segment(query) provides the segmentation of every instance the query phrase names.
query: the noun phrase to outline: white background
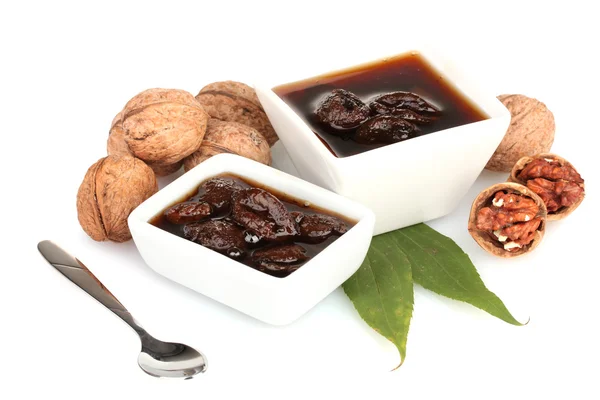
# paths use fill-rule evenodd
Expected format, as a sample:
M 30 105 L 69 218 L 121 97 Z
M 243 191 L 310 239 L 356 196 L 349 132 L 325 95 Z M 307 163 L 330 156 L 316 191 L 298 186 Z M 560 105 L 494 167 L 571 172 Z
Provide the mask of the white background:
M 1 320 L 0 397 L 7 399 L 34 398 L 211 398 L 383 398 L 548 398 L 597 399 L 600 356 L 598 230 L 598 156 L 600 73 L 597 14 L 578 2 L 486 2 L 432 1 L 339 3 L 302 1 L 268 4 L 255 1 L 239 2 L 121 2 L 3 1 L 0 10 L 1 208 Z M 520 321 L 532 320 L 524 327 L 511 326 L 477 309 L 434 295 L 417 286 L 406 363 L 396 372 L 387 372 L 399 363 L 395 348 L 364 324 L 340 288 L 301 319 L 288 327 L 270 327 L 169 281 L 146 268 L 133 244 L 93 243 L 78 226 L 75 205 L 76 191 L 89 165 L 104 155 L 110 121 L 130 97 L 149 87 L 181 88 L 195 93 L 208 82 L 230 79 L 251 83 L 259 79 L 283 80 L 313 70 L 320 60 L 330 60 L 349 52 L 387 52 L 410 36 L 429 40 L 466 65 L 496 93 L 521 93 L 543 100 L 555 114 L 557 129 L 553 151 L 571 161 L 586 180 L 587 199 L 567 220 L 550 224 L 543 242 L 534 253 L 515 260 L 496 259 L 482 251 L 466 232 L 470 202 L 483 187 L 505 180 L 507 174 L 483 173 L 454 213 L 429 224 L 455 240 L 471 257 L 489 288 L 501 297 Z M 41 239 L 53 239 L 81 258 L 152 334 L 160 338 L 190 344 L 209 355 L 209 371 L 192 381 L 159 380 L 144 374 L 135 363 L 140 343 L 127 326 L 49 267 L 34 247 Z

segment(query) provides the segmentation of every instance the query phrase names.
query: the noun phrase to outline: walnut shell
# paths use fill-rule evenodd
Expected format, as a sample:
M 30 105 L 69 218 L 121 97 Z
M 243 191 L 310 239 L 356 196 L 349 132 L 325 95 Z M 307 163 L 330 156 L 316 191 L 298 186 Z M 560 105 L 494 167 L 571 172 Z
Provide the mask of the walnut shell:
M 111 129 L 107 143 L 107 155 L 123 155 L 128 154 L 133 155 L 125 139 L 125 133 L 122 128 L 122 124 L 115 123 L 121 119 L 121 112 L 115 116 L 111 125 Z M 159 162 L 146 162 L 146 164 L 150 166 L 157 176 L 166 176 L 176 172 L 183 166 L 183 159 L 172 164 L 163 164 Z
M 267 140 L 270 146 L 276 143 L 278 138 L 274 130 L 255 93 L 254 89 L 240 82 L 227 81 L 211 83 L 202 88 L 196 97 L 211 117 L 219 120 L 240 123 L 250 126 L 260 132 Z
M 118 123 L 121 119 L 121 112 L 119 112 L 114 118 L 111 124 L 111 128 L 107 142 L 107 155 L 124 155 L 128 154 L 132 155 L 131 151 L 125 140 L 125 134 L 122 128 L 122 124 Z
M 555 131 L 555 123 L 553 113 L 547 108 L 545 104 L 533 98 L 518 94 L 505 94 L 497 97 L 511 113 L 511 123 L 502 141 L 488 162 L 485 168 L 492 171 L 509 172 L 514 164 L 522 157 L 529 156 L 539 153 L 548 152 L 553 144 Z
M 534 156 L 530 156 L 522 157 L 513 167 L 509 176 L 508 181 L 518 183 L 523 185 L 527 185 L 527 182 L 517 177 L 522 170 L 532 161 L 539 158 L 550 159 L 558 161 L 561 166 L 570 166 L 576 171 L 572 164 L 565 159 L 555 154 L 549 153 L 542 153 Z M 585 192 L 582 192 L 581 197 L 573 204 L 567 207 L 563 207 L 556 211 L 549 211 L 547 219 L 550 221 L 559 220 L 564 218 L 571 214 L 582 202 L 585 196 Z M 580 182 L 579 186 L 583 189 L 585 189 L 585 184 Z
M 525 186 L 517 183 L 509 182 L 504 182 L 493 185 L 482 191 L 474 200 L 470 212 L 468 224 L 468 231 L 481 248 L 496 256 L 507 258 L 517 257 L 527 253 L 535 249 L 539 244 L 544 236 L 547 217 L 547 210 L 545 204 L 539 196 Z M 506 251 L 503 247 L 499 247 L 491 236 L 489 232 L 477 229 L 477 216 L 480 209 L 489 205 L 497 191 L 505 191 L 522 195 L 531 198 L 539 208 L 538 216 L 543 219 L 539 227 L 532 242 L 515 251 Z
M 124 242 L 132 238 L 127 223 L 128 216 L 137 206 L 159 190 L 154 172 L 142 161 L 130 155 L 112 155 L 100 159 L 88 169 L 83 181 L 78 190 L 77 199 L 78 220 L 84 231 L 93 239 L 97 241 L 110 240 L 116 242 Z
M 236 154 L 267 165 L 271 165 L 271 155 L 270 148 L 265 138 L 256 130 L 246 125 L 233 122 L 227 122 L 211 119 L 208 124 L 207 131 L 203 142 L 200 148 L 184 160 L 184 168 L 186 172 L 202 162 L 216 154 L 225 153 Z
M 148 163 L 164 165 L 174 164 L 181 160 L 198 149 L 204 136 L 209 116 L 191 94 L 182 90 L 170 89 L 149 89 L 133 97 L 125 106 L 123 110 L 113 121 L 111 128 L 111 136 L 114 132 L 118 135 L 120 130 L 131 153 L 136 157 Z
M 264 111 L 261 103 L 256 94 L 255 90 L 251 87 L 243 83 L 234 81 L 221 81 L 219 82 L 215 82 L 207 85 L 202 88 L 201 92 L 213 91 L 214 92 L 223 92 L 238 96 L 247 100 L 251 102 L 260 109 Z
M 175 163 L 163 165 L 159 163 L 147 163 L 148 166 L 154 171 L 156 175 L 161 177 L 170 175 L 180 170 L 183 165 L 183 159 Z

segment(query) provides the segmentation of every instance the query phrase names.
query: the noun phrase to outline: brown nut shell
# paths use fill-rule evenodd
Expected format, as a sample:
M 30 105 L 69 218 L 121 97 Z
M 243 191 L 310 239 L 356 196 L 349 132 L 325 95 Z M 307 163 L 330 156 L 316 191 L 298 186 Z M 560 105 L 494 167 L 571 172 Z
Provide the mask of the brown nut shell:
M 225 81 L 215 82 L 207 85 L 202 88 L 200 92 L 223 92 L 238 96 L 245 99 L 249 101 L 259 108 L 264 111 L 262 105 L 259 100 L 254 89 L 251 87 L 243 83 L 229 80 L 230 81 Z
M 555 122 L 553 114 L 543 103 L 533 98 L 518 94 L 505 94 L 497 97 L 511 113 L 511 121 L 508 129 L 503 139 L 488 162 L 485 168 L 492 171 L 509 172 L 514 164 L 522 157 L 529 156 L 539 153 L 548 152 L 553 144 L 555 131 Z
M 277 142 L 278 138 L 253 89 L 246 85 L 238 82 L 227 81 L 225 82 L 218 82 L 210 84 L 201 89 L 196 98 L 202 105 L 209 115 L 213 118 L 223 121 L 235 122 L 247 125 L 259 131 L 266 139 L 271 147 Z
M 133 97 L 125 106 L 123 110 L 113 121 L 111 128 L 111 134 L 117 134 L 117 141 L 120 130 L 131 153 L 136 157 L 151 164 L 170 165 L 178 162 L 198 149 L 204 136 L 209 116 L 191 94 L 182 90 L 170 89 L 149 89 Z
M 233 122 L 227 122 L 211 119 L 208 124 L 207 131 L 203 143 L 199 149 L 184 160 L 184 168 L 186 172 L 207 159 L 217 154 L 226 153 L 239 155 L 267 165 L 271 165 L 271 155 L 270 148 L 265 138 L 256 130 L 246 125 Z
M 159 163 L 146 163 L 154 171 L 156 175 L 161 177 L 170 175 L 180 170 L 183 165 L 183 159 L 177 162 L 172 164 L 163 165 Z
M 130 155 L 112 155 L 100 159 L 88 169 L 83 181 L 78 190 L 77 199 L 78 220 L 84 231 L 93 239 L 97 241 L 110 240 L 116 242 L 125 242 L 132 238 L 127 223 L 128 216 L 137 206 L 159 190 L 154 172 L 142 161 Z
M 120 111 L 114 118 L 112 122 L 108 140 L 107 141 L 107 155 L 125 155 L 129 154 L 132 155 L 131 151 L 125 140 L 125 134 L 122 128 L 122 124 L 118 123 L 122 118 L 122 114 Z
M 565 159 L 553 153 L 541 153 L 534 156 L 528 156 L 520 158 L 513 167 L 510 173 L 508 180 L 510 182 L 515 182 L 524 185 L 528 185 L 525 180 L 518 178 L 518 176 L 523 169 L 530 163 L 535 160 L 541 158 L 555 160 L 562 166 L 567 166 L 572 168 L 576 171 L 572 164 Z M 583 201 L 585 197 L 585 192 L 584 190 L 578 200 L 568 207 L 563 207 L 556 211 L 548 211 L 548 221 L 553 221 L 563 219 L 572 213 Z M 583 189 L 585 189 L 585 185 L 583 182 L 577 184 Z
M 114 117 L 112 124 L 111 129 L 107 143 L 107 154 L 110 155 L 127 155 L 125 154 L 133 155 L 128 145 L 125 140 L 125 134 L 121 124 L 115 123 L 121 119 L 121 112 Z M 157 176 L 166 176 L 176 172 L 183 166 L 183 159 L 172 164 L 167 164 L 165 165 L 159 162 L 146 162 L 146 164 L 150 166 Z
M 480 246 L 482 248 L 493 255 L 506 258 L 510 258 L 520 256 L 534 250 L 539 244 L 544 236 L 547 217 L 547 212 L 545 204 L 539 196 L 525 186 L 517 183 L 509 182 L 505 182 L 490 186 L 481 192 L 473 201 L 469 217 L 468 226 L 469 233 Z M 491 237 L 490 232 L 484 231 L 477 229 L 477 216 L 481 208 L 488 206 L 496 193 L 500 191 L 505 191 L 531 198 L 539 208 L 537 216 L 543 219 L 530 244 L 526 245 L 515 251 L 506 251 L 504 248 L 497 245 L 495 240 Z

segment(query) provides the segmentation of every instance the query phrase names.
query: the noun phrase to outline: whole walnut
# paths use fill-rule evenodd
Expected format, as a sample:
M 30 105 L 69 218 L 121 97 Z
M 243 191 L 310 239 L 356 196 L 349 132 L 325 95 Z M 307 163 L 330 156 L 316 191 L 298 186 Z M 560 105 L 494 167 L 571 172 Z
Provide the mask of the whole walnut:
M 553 144 L 555 131 L 555 123 L 553 114 L 543 103 L 533 98 L 518 94 L 505 94 L 497 97 L 511 113 L 511 123 L 502 141 L 488 162 L 485 168 L 492 171 L 509 172 L 517 161 L 523 157 L 548 152 Z
M 78 220 L 84 231 L 93 239 L 97 241 L 110 240 L 116 242 L 125 242 L 132 238 L 127 223 L 128 216 L 137 206 L 159 190 L 154 172 L 142 161 L 130 155 L 125 155 L 113 155 L 102 158 L 89 168 L 78 190 L 77 199 Z
M 199 149 L 188 157 L 184 159 L 184 168 L 186 172 L 207 159 L 217 154 L 224 153 L 236 154 L 267 165 L 271 165 L 271 154 L 269 145 L 265 138 L 256 130 L 246 125 L 238 123 L 221 121 L 214 119 L 210 119 L 208 125 L 205 137 Z
M 196 97 L 210 116 L 218 120 L 241 123 L 249 126 L 260 132 L 271 146 L 277 142 L 278 138 L 258 98 L 254 89 L 244 83 L 232 81 L 224 81 L 209 84 L 202 88 Z
M 134 156 L 146 162 L 163 166 L 175 164 L 198 149 L 204 136 L 209 116 L 198 101 L 189 92 L 173 89 L 150 89 L 136 95 L 127 103 L 122 111 L 113 121 L 111 129 L 111 136 L 115 134 L 114 140 L 119 141 L 118 136 L 122 135 L 129 150 Z
M 125 154 L 133 155 L 125 140 L 125 134 L 122 128 L 122 124 L 115 123 L 121 119 L 121 112 L 115 116 L 111 125 L 111 129 L 107 143 L 107 151 L 108 155 L 127 155 Z M 146 162 L 147 165 L 150 166 L 157 176 L 166 176 L 176 172 L 182 167 L 184 161 L 180 160 L 172 164 L 163 164 L 159 162 Z

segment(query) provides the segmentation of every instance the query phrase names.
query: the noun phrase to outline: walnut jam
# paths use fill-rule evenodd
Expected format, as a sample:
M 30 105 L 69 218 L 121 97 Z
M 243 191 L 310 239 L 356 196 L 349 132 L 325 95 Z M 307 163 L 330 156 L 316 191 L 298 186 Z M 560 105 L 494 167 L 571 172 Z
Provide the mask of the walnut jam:
M 317 77 L 276 87 L 274 91 L 297 112 L 336 157 L 345 157 L 431 133 L 489 118 L 433 68 L 419 53 L 411 52 L 406 54 Z
M 485 190 L 478 195 L 473 204 L 469 221 L 469 232 L 481 247 L 492 254 L 503 257 L 511 257 L 523 254 L 535 248 L 543 237 L 547 215 L 547 209 L 541 198 L 525 186 L 515 183 L 500 183 Z
M 159 228 L 213 250 L 255 269 L 276 277 L 286 277 L 295 271 L 350 229 L 356 223 L 312 206 L 302 200 L 294 199 L 285 195 L 234 176 L 224 175 L 204 181 L 198 189 L 181 201 L 168 208 L 149 222 Z

